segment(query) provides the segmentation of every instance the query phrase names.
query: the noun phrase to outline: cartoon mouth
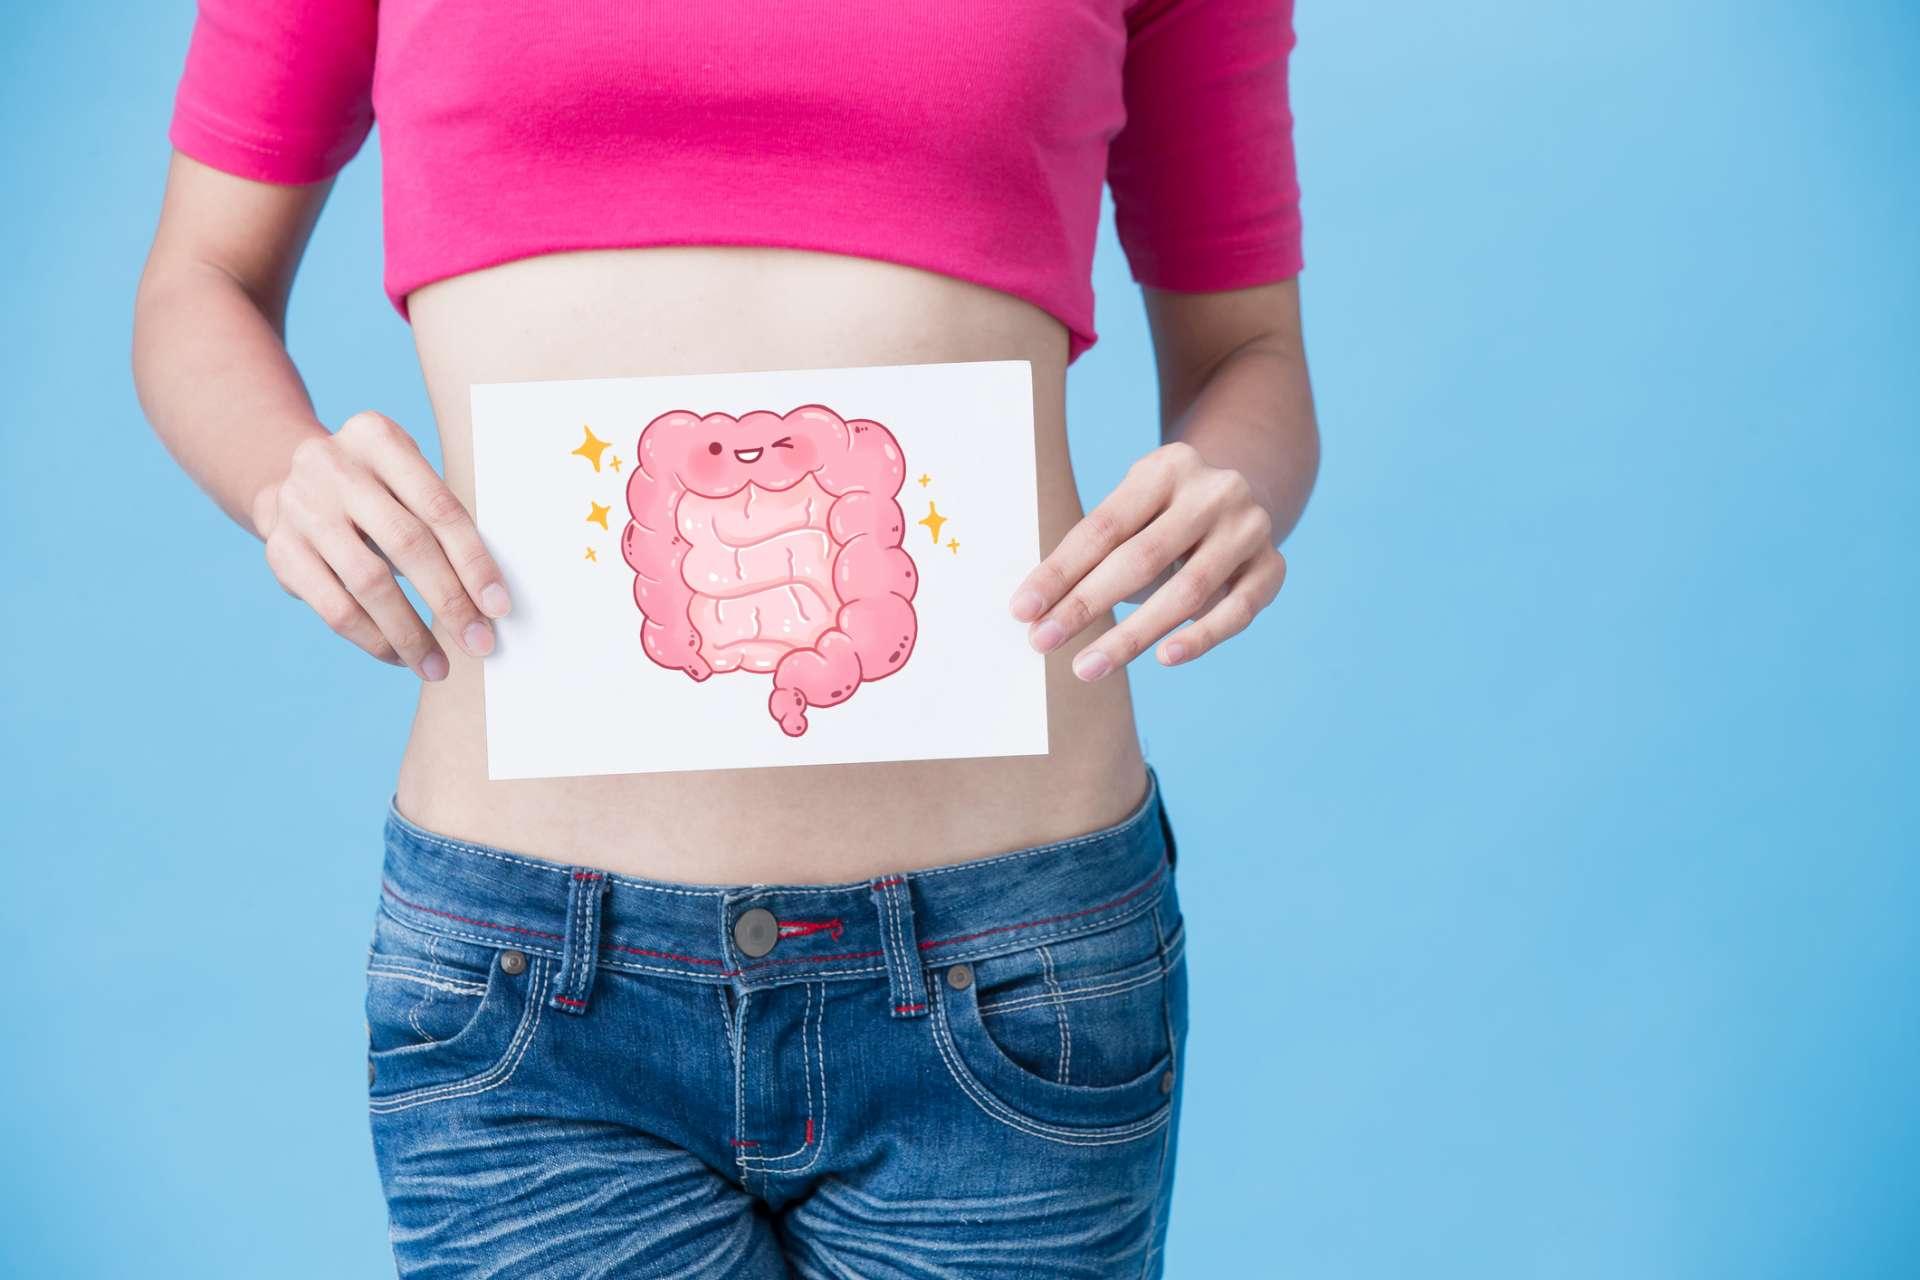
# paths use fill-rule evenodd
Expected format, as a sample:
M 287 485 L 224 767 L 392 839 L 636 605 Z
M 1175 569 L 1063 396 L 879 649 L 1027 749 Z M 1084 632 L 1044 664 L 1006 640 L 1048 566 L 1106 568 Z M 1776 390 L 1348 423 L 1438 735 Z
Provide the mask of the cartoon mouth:
M 758 447 L 751 449 L 734 451 L 734 455 L 741 463 L 751 463 L 757 460 L 763 452 L 763 448 Z

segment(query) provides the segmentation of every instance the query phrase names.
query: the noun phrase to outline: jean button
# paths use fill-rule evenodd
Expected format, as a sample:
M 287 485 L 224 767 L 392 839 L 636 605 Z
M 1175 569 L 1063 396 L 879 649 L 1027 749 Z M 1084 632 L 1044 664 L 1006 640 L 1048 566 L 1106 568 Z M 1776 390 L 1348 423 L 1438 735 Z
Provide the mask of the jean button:
M 501 970 L 509 975 L 516 976 L 524 972 L 527 966 L 527 959 L 524 952 L 514 949 L 502 951 L 499 957 L 499 963 Z
M 755 907 L 744 912 L 737 918 L 733 932 L 734 942 L 739 951 L 748 957 L 757 958 L 764 956 L 773 950 L 778 940 L 778 923 L 772 912 L 764 908 Z

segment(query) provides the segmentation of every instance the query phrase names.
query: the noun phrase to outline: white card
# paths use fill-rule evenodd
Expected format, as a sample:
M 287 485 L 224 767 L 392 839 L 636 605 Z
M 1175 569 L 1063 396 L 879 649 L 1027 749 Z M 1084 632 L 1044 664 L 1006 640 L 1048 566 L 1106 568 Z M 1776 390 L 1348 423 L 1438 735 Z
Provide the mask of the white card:
M 497 625 L 497 650 L 483 662 L 489 777 L 496 779 L 1035 754 L 1048 752 L 1044 667 L 1006 603 L 1039 558 L 1031 368 L 1025 360 L 857 368 L 486 384 L 471 387 L 477 524 L 506 576 L 514 611 Z

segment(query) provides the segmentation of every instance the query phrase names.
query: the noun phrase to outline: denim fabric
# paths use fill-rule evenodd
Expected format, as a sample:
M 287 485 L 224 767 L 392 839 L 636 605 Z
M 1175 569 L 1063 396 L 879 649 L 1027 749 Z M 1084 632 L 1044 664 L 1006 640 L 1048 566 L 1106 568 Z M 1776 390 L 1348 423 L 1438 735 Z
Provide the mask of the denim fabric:
M 1168 1219 L 1187 1016 L 1182 922 L 1174 887 L 1172 836 L 1151 774 L 1145 799 L 1125 822 L 1074 840 L 959 864 L 835 886 L 700 886 L 647 881 L 518 856 L 432 834 L 389 812 L 383 885 L 367 970 L 370 1116 L 398 1268 L 403 1277 L 809 1277 L 870 1280 L 1158 1277 Z M 735 934 L 740 917 L 759 908 L 760 938 Z

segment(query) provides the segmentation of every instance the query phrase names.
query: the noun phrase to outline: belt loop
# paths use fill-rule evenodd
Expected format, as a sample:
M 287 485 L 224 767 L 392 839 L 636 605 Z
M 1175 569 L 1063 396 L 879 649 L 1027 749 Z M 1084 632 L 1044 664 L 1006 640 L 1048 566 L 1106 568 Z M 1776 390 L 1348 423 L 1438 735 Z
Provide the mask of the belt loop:
M 889 979 L 889 1002 L 893 1017 L 914 1017 L 927 1015 L 926 997 L 910 890 L 905 876 L 895 875 L 870 881 L 870 888 L 878 914 Z
M 588 997 L 596 974 L 602 900 L 608 887 L 606 875 L 596 871 L 574 871 L 572 875 L 562 962 L 550 1002 L 555 1009 L 578 1015 L 586 1012 Z

